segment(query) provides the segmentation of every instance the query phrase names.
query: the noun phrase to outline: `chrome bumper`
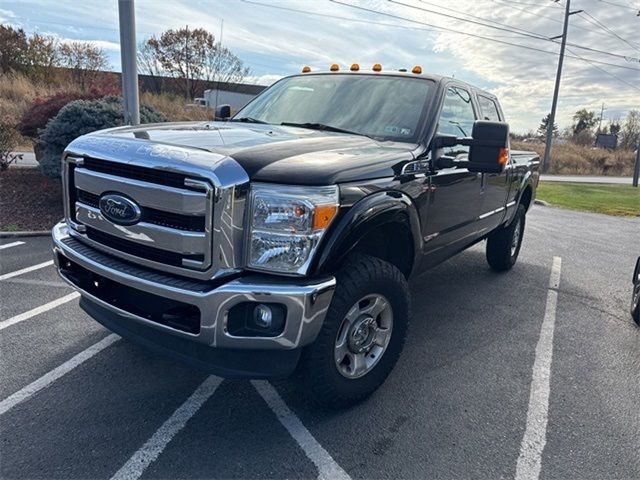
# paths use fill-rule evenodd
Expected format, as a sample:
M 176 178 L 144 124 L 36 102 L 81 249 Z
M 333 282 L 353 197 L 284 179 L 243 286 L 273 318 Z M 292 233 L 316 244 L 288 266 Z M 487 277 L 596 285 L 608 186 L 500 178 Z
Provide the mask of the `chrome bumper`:
M 68 226 L 63 221 L 54 227 L 52 233 L 55 262 L 59 272 L 64 280 L 79 291 L 83 297 L 117 315 L 122 321 L 140 324 L 165 333 L 211 347 L 223 349 L 280 350 L 297 349 L 314 341 L 320 330 L 333 295 L 336 282 L 334 276 L 311 280 L 303 279 L 279 278 L 255 274 L 235 279 L 221 285 L 185 279 L 136 267 L 104 254 L 83 244 L 70 235 Z M 106 302 L 79 287 L 61 270 L 60 259 L 65 258 L 85 269 L 126 287 L 194 306 L 200 310 L 200 332 L 196 334 L 185 332 L 138 316 Z M 283 331 L 278 337 L 246 337 L 232 336 L 227 332 L 226 323 L 229 310 L 241 302 L 257 302 L 280 303 L 286 307 L 286 323 Z

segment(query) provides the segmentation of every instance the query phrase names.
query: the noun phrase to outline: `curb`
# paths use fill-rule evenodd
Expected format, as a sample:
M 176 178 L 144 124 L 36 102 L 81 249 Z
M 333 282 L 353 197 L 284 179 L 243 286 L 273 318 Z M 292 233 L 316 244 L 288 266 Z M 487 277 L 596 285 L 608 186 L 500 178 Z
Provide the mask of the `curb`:
M 549 203 L 543 200 L 535 199 L 534 202 L 535 205 L 539 205 L 547 207 L 548 205 L 549 207 Z
M 5 232 L 0 232 L 0 239 L 4 238 L 25 237 L 36 237 L 51 236 L 51 230 L 46 230 L 44 231 L 27 231 Z

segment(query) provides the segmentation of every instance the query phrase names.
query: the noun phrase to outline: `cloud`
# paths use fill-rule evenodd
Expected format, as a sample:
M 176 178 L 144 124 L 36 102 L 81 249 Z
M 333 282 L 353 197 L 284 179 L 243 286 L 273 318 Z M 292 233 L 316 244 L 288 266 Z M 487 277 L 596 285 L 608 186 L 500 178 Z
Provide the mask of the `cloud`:
M 344 6 L 328 0 L 301 1 L 239 0 L 210 1 L 176 0 L 136 0 L 136 28 L 139 41 L 169 28 L 204 27 L 222 39 L 251 69 L 251 83 L 268 84 L 282 76 L 299 72 L 302 65 L 310 65 L 314 70 L 325 69 L 334 62 L 347 66 L 355 62 L 366 68 L 380 62 L 384 69 L 410 68 L 419 63 L 428 72 L 450 75 L 491 91 L 498 96 L 514 131 L 536 129 L 541 119 L 550 109 L 559 49 L 557 44 L 437 15 L 436 11 L 472 20 L 482 17 L 495 26 L 503 24 L 550 37 L 561 33 L 563 10 L 558 4 L 548 1 L 517 3 L 506 0 L 397 0 L 402 3 L 434 11 L 427 12 L 383 0 L 339 0 L 358 6 L 412 20 L 408 21 Z M 12 15 L 11 23 L 19 23 L 29 29 L 45 29 L 57 32 L 65 40 L 91 41 L 107 51 L 114 65 L 118 65 L 118 13 L 114 2 L 107 6 L 100 0 L 67 1 L 57 0 L 32 0 L 37 3 L 15 2 L 11 11 L 0 10 L 0 16 Z M 640 105 L 640 92 L 629 85 L 640 85 L 640 71 L 602 65 L 594 66 L 579 59 L 566 57 L 563 72 L 557 120 L 561 127 L 571 123 L 571 114 L 579 108 L 599 109 L 602 101 L 611 116 Z M 640 53 L 600 26 L 584 13 L 570 17 L 569 42 L 637 58 Z M 581 0 L 579 7 L 623 38 L 637 42 L 637 20 L 632 11 L 593 0 Z M 573 53 L 589 59 L 640 69 L 640 64 L 596 52 L 569 47 Z M 518 44 L 551 52 L 547 54 L 506 44 Z M 459 33 L 493 37 L 498 43 L 468 36 Z M 446 32 L 420 22 L 451 29 L 455 32 Z

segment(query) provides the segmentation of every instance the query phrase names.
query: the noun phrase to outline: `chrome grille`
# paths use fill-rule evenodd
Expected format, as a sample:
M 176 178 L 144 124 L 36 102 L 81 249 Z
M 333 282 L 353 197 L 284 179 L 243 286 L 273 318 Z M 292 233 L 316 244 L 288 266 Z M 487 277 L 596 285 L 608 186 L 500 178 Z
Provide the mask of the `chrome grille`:
M 67 220 L 86 243 L 98 249 L 136 263 L 175 273 L 198 277 L 205 275 L 211 277 L 220 265 L 214 265 L 213 257 L 214 213 L 215 188 L 212 180 L 172 171 L 164 171 L 152 168 L 91 158 L 70 156 L 65 160 L 65 201 Z M 133 225 L 125 226 L 112 223 L 101 214 L 99 207 L 100 197 L 106 193 L 118 193 L 135 201 L 140 207 L 142 214 L 139 222 Z

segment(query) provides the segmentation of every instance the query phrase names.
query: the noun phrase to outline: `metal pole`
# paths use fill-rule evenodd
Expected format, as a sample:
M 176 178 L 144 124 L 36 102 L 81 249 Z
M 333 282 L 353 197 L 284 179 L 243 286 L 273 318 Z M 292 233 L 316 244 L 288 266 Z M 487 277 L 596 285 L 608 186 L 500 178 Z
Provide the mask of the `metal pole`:
M 635 165 L 634 168 L 633 181 L 633 185 L 634 187 L 638 187 L 639 183 L 640 171 L 640 143 L 636 151 Z
M 548 119 L 546 142 L 544 155 L 542 165 L 542 171 L 544 172 L 548 171 L 549 167 L 553 132 L 553 128 L 555 121 L 555 117 L 559 90 L 566 43 L 566 42 L 570 9 L 570 0 L 566 0 L 564 22 L 560 53 L 558 64 L 551 110 Z
M 118 0 L 119 12 L 120 42 L 122 75 L 122 86 L 124 109 L 124 115 L 125 123 L 131 125 L 138 125 L 140 122 L 137 65 L 135 27 L 135 9 L 134 0 Z

